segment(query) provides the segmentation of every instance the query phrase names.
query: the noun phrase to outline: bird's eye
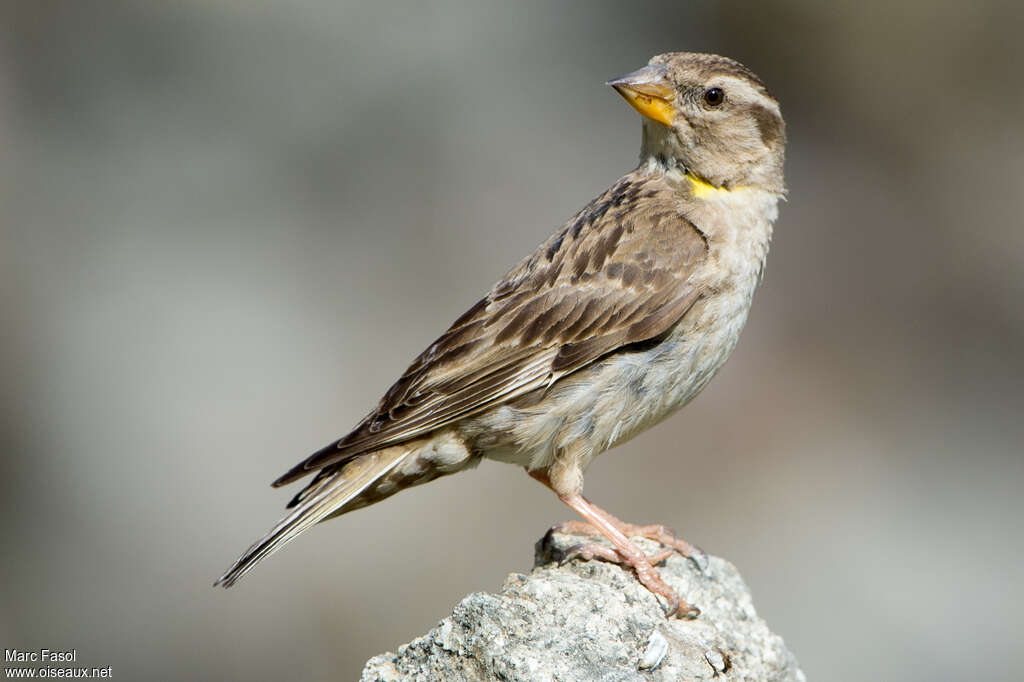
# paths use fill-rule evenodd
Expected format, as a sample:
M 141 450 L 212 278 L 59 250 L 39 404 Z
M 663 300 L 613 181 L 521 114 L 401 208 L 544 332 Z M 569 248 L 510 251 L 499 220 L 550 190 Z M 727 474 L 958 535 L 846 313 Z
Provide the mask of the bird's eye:
M 722 104 L 724 100 L 725 94 L 721 88 L 717 87 L 713 87 L 705 90 L 703 97 L 705 103 L 711 107 L 716 107 Z

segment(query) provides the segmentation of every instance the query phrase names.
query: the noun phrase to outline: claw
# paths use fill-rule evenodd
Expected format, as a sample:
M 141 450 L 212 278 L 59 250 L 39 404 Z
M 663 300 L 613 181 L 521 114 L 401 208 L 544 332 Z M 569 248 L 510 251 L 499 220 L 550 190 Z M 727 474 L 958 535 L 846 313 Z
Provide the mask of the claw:
M 688 556 L 690 560 L 704 576 L 710 577 L 710 562 L 709 557 L 705 551 L 697 547 L 697 552 Z
M 680 613 L 680 618 L 687 620 L 693 620 L 697 618 L 702 614 L 701 609 L 695 606 L 687 604 L 687 608 L 684 612 Z
M 542 538 L 542 545 L 546 547 L 550 547 L 552 540 L 552 536 L 557 530 L 557 525 L 549 528 L 546 532 Z

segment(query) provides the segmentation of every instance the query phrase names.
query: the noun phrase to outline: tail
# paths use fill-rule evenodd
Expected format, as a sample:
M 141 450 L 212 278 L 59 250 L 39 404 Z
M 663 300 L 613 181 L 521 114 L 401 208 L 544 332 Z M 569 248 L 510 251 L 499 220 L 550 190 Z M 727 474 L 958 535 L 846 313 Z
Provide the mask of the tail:
M 417 448 L 404 444 L 358 456 L 338 468 L 335 472 L 320 476 L 294 499 L 294 510 L 280 521 L 269 533 L 250 547 L 214 585 L 229 587 L 251 570 L 254 566 L 315 524 L 331 516 L 345 512 L 348 504 L 352 509 L 365 505 L 358 497 L 377 481 L 402 464 Z

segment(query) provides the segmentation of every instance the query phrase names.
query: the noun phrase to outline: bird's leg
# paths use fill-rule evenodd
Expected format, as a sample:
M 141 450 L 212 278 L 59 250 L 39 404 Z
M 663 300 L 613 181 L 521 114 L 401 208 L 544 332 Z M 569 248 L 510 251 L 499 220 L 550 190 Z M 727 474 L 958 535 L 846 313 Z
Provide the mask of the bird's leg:
M 527 471 L 530 475 L 550 488 L 558 495 L 559 499 L 580 514 L 594 529 L 611 542 L 618 560 L 602 546 L 584 546 L 578 553 L 585 558 L 598 558 L 629 566 L 634 570 L 640 583 L 654 594 L 665 598 L 669 606 L 668 617 L 678 613 L 687 618 L 695 618 L 700 614 L 700 610 L 679 597 L 672 588 L 663 581 L 649 557 L 621 531 L 611 519 L 615 518 L 605 512 L 585 499 L 580 493 L 560 493 L 552 487 L 550 481 L 545 473 L 537 471 Z M 663 560 L 664 556 L 658 555 L 657 560 Z
M 578 494 L 559 495 L 560 499 L 582 516 L 609 540 L 620 558 L 620 563 L 633 569 L 639 581 L 650 591 L 665 598 L 669 606 L 668 617 L 678 612 L 689 618 L 695 618 L 701 612 L 697 608 L 689 604 L 678 596 L 673 589 L 664 582 L 646 554 L 617 528 L 605 518 L 600 509 Z
M 638 525 L 625 522 L 587 500 L 594 510 L 627 537 L 642 537 L 661 544 L 691 560 L 701 572 L 707 574 L 709 566 L 707 554 L 700 548 L 677 537 L 671 529 L 661 524 Z M 590 522 L 566 521 L 553 527 L 548 531 L 591 536 L 606 536 L 603 532 Z M 526 470 L 529 475 L 544 484 L 558 494 L 546 473 Z M 658 564 L 671 553 L 655 555 L 657 559 L 651 558 L 652 564 Z

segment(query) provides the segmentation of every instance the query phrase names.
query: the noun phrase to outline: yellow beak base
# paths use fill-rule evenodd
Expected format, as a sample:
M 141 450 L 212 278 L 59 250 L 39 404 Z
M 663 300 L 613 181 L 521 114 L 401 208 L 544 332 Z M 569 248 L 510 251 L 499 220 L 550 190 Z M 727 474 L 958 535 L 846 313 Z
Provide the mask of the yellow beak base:
M 616 91 L 635 109 L 644 116 L 667 126 L 672 126 L 674 118 L 674 109 L 670 101 L 671 93 L 665 93 L 666 97 L 638 91 L 624 85 L 614 85 Z

